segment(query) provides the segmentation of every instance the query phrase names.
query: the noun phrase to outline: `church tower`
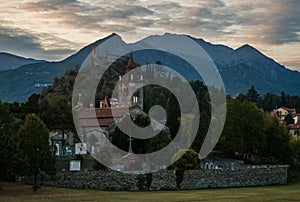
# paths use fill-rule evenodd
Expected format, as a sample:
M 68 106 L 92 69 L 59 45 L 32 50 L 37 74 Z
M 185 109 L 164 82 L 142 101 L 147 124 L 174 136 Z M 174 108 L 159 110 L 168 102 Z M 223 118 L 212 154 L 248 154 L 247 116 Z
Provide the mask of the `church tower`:
M 127 104 L 124 104 L 130 107 L 134 107 L 136 106 L 143 110 L 143 88 L 142 90 L 143 82 L 143 76 L 142 74 L 138 75 L 134 74 L 130 74 L 130 71 L 137 67 L 138 66 L 134 61 L 132 52 L 129 57 L 127 66 L 126 67 L 126 73 L 122 79 L 121 74 L 119 77 L 121 84 L 120 82 L 119 89 L 119 99 L 120 107 L 124 107 L 126 106 L 122 106 L 122 102 Z M 128 96 L 133 93 L 133 96 L 128 101 Z

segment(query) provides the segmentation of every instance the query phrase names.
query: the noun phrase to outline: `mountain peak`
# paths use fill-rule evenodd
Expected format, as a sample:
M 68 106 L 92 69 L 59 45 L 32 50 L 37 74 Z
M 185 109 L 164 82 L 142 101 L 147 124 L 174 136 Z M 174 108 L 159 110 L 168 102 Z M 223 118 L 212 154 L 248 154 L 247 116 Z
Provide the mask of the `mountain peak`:
M 249 50 L 253 49 L 251 50 L 259 51 L 252 46 L 248 44 L 245 44 L 236 49 L 236 51 L 245 49 Z
M 239 55 L 245 55 L 249 56 L 251 55 L 257 57 L 266 57 L 265 55 L 258 50 L 252 46 L 248 44 L 245 44 L 235 50 L 235 53 Z

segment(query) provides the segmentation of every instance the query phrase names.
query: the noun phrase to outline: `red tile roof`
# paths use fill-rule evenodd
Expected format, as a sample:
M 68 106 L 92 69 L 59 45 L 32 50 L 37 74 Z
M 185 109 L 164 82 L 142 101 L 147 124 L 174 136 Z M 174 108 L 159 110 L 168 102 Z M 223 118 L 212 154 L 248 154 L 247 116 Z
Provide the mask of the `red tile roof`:
M 300 120 L 295 124 L 289 124 L 291 130 L 292 129 L 300 129 Z
M 112 114 L 112 109 L 111 108 L 91 108 L 87 109 L 84 109 L 78 112 L 79 127 L 97 127 L 99 126 L 104 129 L 107 130 L 110 124 L 111 124 L 115 121 L 113 116 Z M 128 108 L 114 108 L 113 110 L 115 110 L 114 113 L 116 115 L 115 118 L 121 118 L 128 110 Z M 94 118 L 95 114 L 97 119 Z
M 288 108 L 284 107 L 280 107 L 283 109 L 290 112 L 295 112 L 295 109 Z
M 297 116 L 300 116 L 300 113 L 297 113 L 292 115 L 293 118 Z
M 79 112 L 78 117 L 79 119 L 86 118 L 93 118 L 95 113 L 97 118 L 102 118 L 113 117 L 112 113 L 112 109 L 110 108 L 87 108 L 89 109 L 84 109 Z M 127 109 L 129 108 L 114 108 L 114 114 L 119 117 L 120 117 L 129 110 Z

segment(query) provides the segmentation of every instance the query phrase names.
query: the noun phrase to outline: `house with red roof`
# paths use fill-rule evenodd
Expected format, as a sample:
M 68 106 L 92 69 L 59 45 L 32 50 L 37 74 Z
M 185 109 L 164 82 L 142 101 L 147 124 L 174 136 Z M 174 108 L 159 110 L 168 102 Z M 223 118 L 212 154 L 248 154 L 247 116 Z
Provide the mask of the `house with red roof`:
M 293 124 L 289 124 L 289 128 L 291 137 L 298 139 L 300 136 L 300 114 L 298 113 L 299 114 L 294 114 L 293 116 L 294 122 Z
M 278 117 L 279 121 L 282 123 L 284 122 L 287 115 L 289 115 L 294 116 L 292 115 L 296 114 L 296 112 L 295 108 L 291 109 L 293 108 L 281 107 L 277 109 L 274 112 L 275 116 Z

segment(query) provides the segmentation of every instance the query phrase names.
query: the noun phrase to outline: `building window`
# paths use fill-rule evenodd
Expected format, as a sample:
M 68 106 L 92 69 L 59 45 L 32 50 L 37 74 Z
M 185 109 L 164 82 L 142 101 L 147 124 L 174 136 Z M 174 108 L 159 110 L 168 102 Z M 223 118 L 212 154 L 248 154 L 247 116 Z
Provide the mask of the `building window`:
M 134 76 L 133 78 L 133 74 L 129 75 L 131 76 L 131 80 L 133 80 Z

